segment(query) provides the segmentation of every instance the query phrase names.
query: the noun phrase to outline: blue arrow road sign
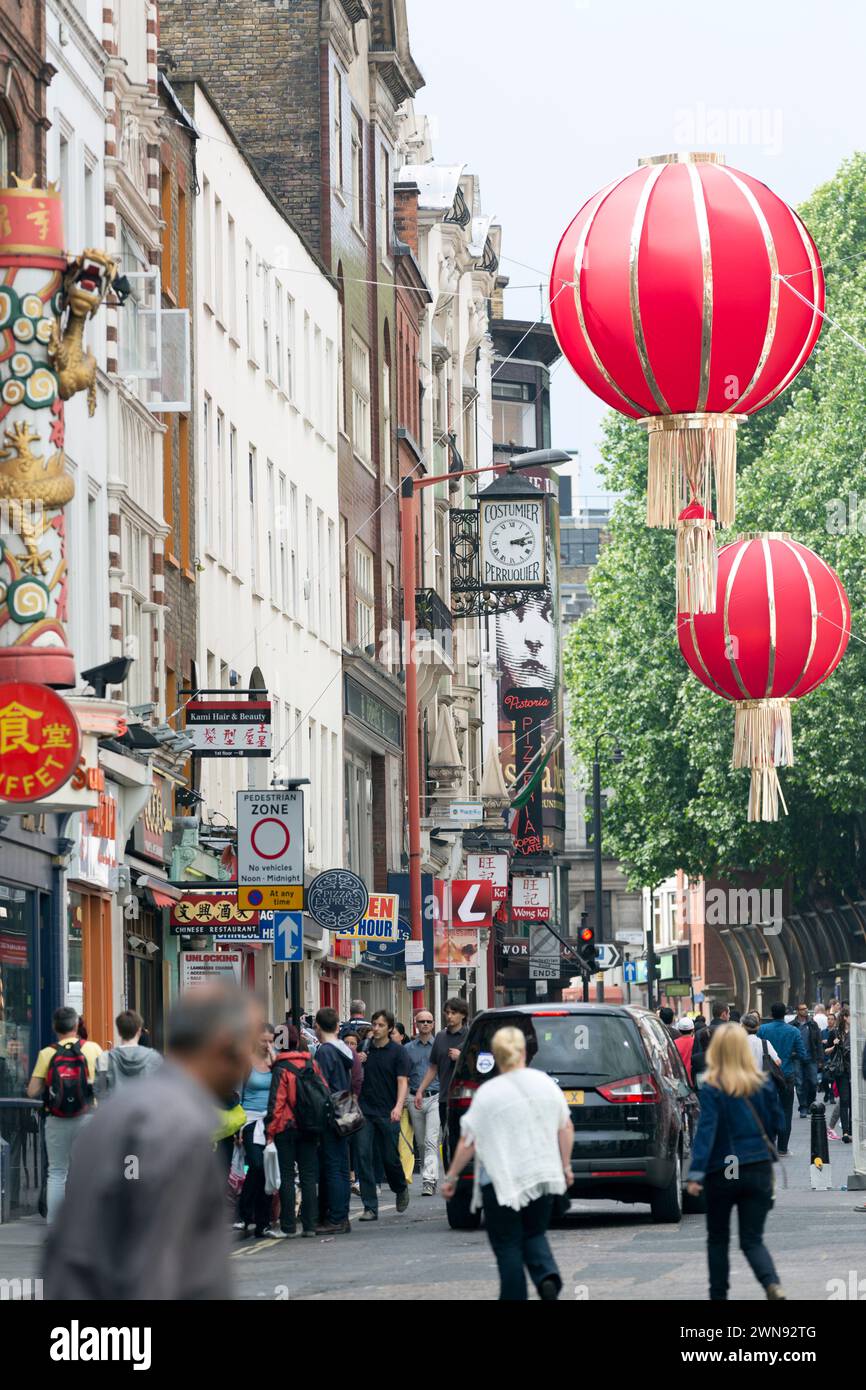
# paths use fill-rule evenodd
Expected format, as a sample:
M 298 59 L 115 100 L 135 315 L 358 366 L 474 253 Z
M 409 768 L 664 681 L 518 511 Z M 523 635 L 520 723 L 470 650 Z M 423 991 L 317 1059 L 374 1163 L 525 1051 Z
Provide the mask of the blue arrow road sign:
M 637 979 L 637 963 L 634 961 L 625 961 L 623 968 L 623 975 L 625 983 L 635 983 Z
M 301 962 L 303 958 L 303 913 L 293 912 L 274 913 L 274 960 L 284 962 Z

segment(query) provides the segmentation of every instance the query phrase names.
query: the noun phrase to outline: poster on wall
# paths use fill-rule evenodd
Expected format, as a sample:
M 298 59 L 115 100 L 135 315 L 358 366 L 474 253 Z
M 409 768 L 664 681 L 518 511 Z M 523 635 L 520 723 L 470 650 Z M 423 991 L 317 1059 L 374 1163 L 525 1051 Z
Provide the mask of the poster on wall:
M 229 983 L 240 984 L 241 978 L 243 955 L 239 950 L 229 952 L 181 952 L 180 959 L 181 988 L 184 989 L 216 979 L 224 980 Z
M 499 670 L 498 690 L 499 748 L 506 783 L 520 790 L 529 787 L 537 770 L 544 769 L 526 801 L 513 816 L 512 830 L 515 857 L 529 857 L 563 850 L 565 817 L 565 789 L 562 739 L 563 725 L 558 569 L 555 559 L 558 549 L 559 529 L 555 498 L 549 497 L 551 524 L 546 546 L 548 588 L 528 596 L 525 603 L 496 617 L 496 647 Z

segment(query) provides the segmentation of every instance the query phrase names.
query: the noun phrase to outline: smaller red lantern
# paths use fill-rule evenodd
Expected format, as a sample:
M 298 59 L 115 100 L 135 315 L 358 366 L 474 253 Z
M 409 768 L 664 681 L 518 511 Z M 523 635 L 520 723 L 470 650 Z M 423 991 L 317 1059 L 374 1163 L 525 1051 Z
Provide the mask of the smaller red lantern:
M 850 605 L 837 574 L 811 550 L 782 533 L 740 538 L 719 551 L 716 612 L 709 614 L 679 612 L 678 637 L 682 653 L 693 674 L 713 692 L 735 703 L 734 767 L 750 767 L 752 774 L 748 819 L 777 820 L 780 793 L 776 767 L 793 765 L 790 701 L 810 692 L 827 679 L 844 655 L 850 635 Z
M 62 697 L 49 687 L 28 682 L 8 681 L 0 683 L 0 800 L 11 802 L 31 802 L 46 798 L 66 783 L 77 767 L 80 753 L 80 729 L 74 712 Z

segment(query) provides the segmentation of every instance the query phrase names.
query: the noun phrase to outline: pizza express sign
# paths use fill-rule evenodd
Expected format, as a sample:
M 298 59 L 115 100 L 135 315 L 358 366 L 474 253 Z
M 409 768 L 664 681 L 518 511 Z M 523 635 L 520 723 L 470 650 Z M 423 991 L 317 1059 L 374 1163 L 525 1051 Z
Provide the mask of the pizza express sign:
M 481 498 L 480 517 L 481 549 L 481 585 L 482 589 L 545 588 L 545 503 L 542 495 L 536 498 L 527 496 L 511 499 L 501 497 Z

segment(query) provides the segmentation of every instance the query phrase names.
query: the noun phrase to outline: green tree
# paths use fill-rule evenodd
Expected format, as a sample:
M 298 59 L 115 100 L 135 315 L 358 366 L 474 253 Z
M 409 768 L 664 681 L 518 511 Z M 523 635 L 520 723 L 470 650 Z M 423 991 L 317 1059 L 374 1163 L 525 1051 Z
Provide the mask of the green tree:
M 610 536 L 589 583 L 595 606 L 576 624 L 565 650 L 573 742 L 582 761 L 590 762 L 595 736 L 603 730 L 619 738 L 625 759 L 605 767 L 603 781 L 614 791 L 605 818 L 605 849 L 620 859 L 633 885 L 654 884 L 681 867 L 691 874 L 720 875 L 751 869 L 792 876 L 799 895 L 821 888 L 849 893 L 866 883 L 866 466 L 866 353 L 847 336 L 866 341 L 866 154 L 857 154 L 800 209 L 825 261 L 829 315 L 809 364 L 779 401 L 750 419 L 739 436 L 737 531 L 785 531 L 815 550 L 838 572 L 852 606 L 852 636 L 844 661 L 826 684 L 793 706 L 795 766 L 779 773 L 789 814 L 773 824 L 747 822 L 748 773 L 730 770 L 734 709 L 695 680 L 682 660 L 676 638 L 673 535 L 645 527 L 646 439 L 643 431 L 616 413 L 605 421 L 602 451 L 607 486 L 622 495 L 611 518 Z

